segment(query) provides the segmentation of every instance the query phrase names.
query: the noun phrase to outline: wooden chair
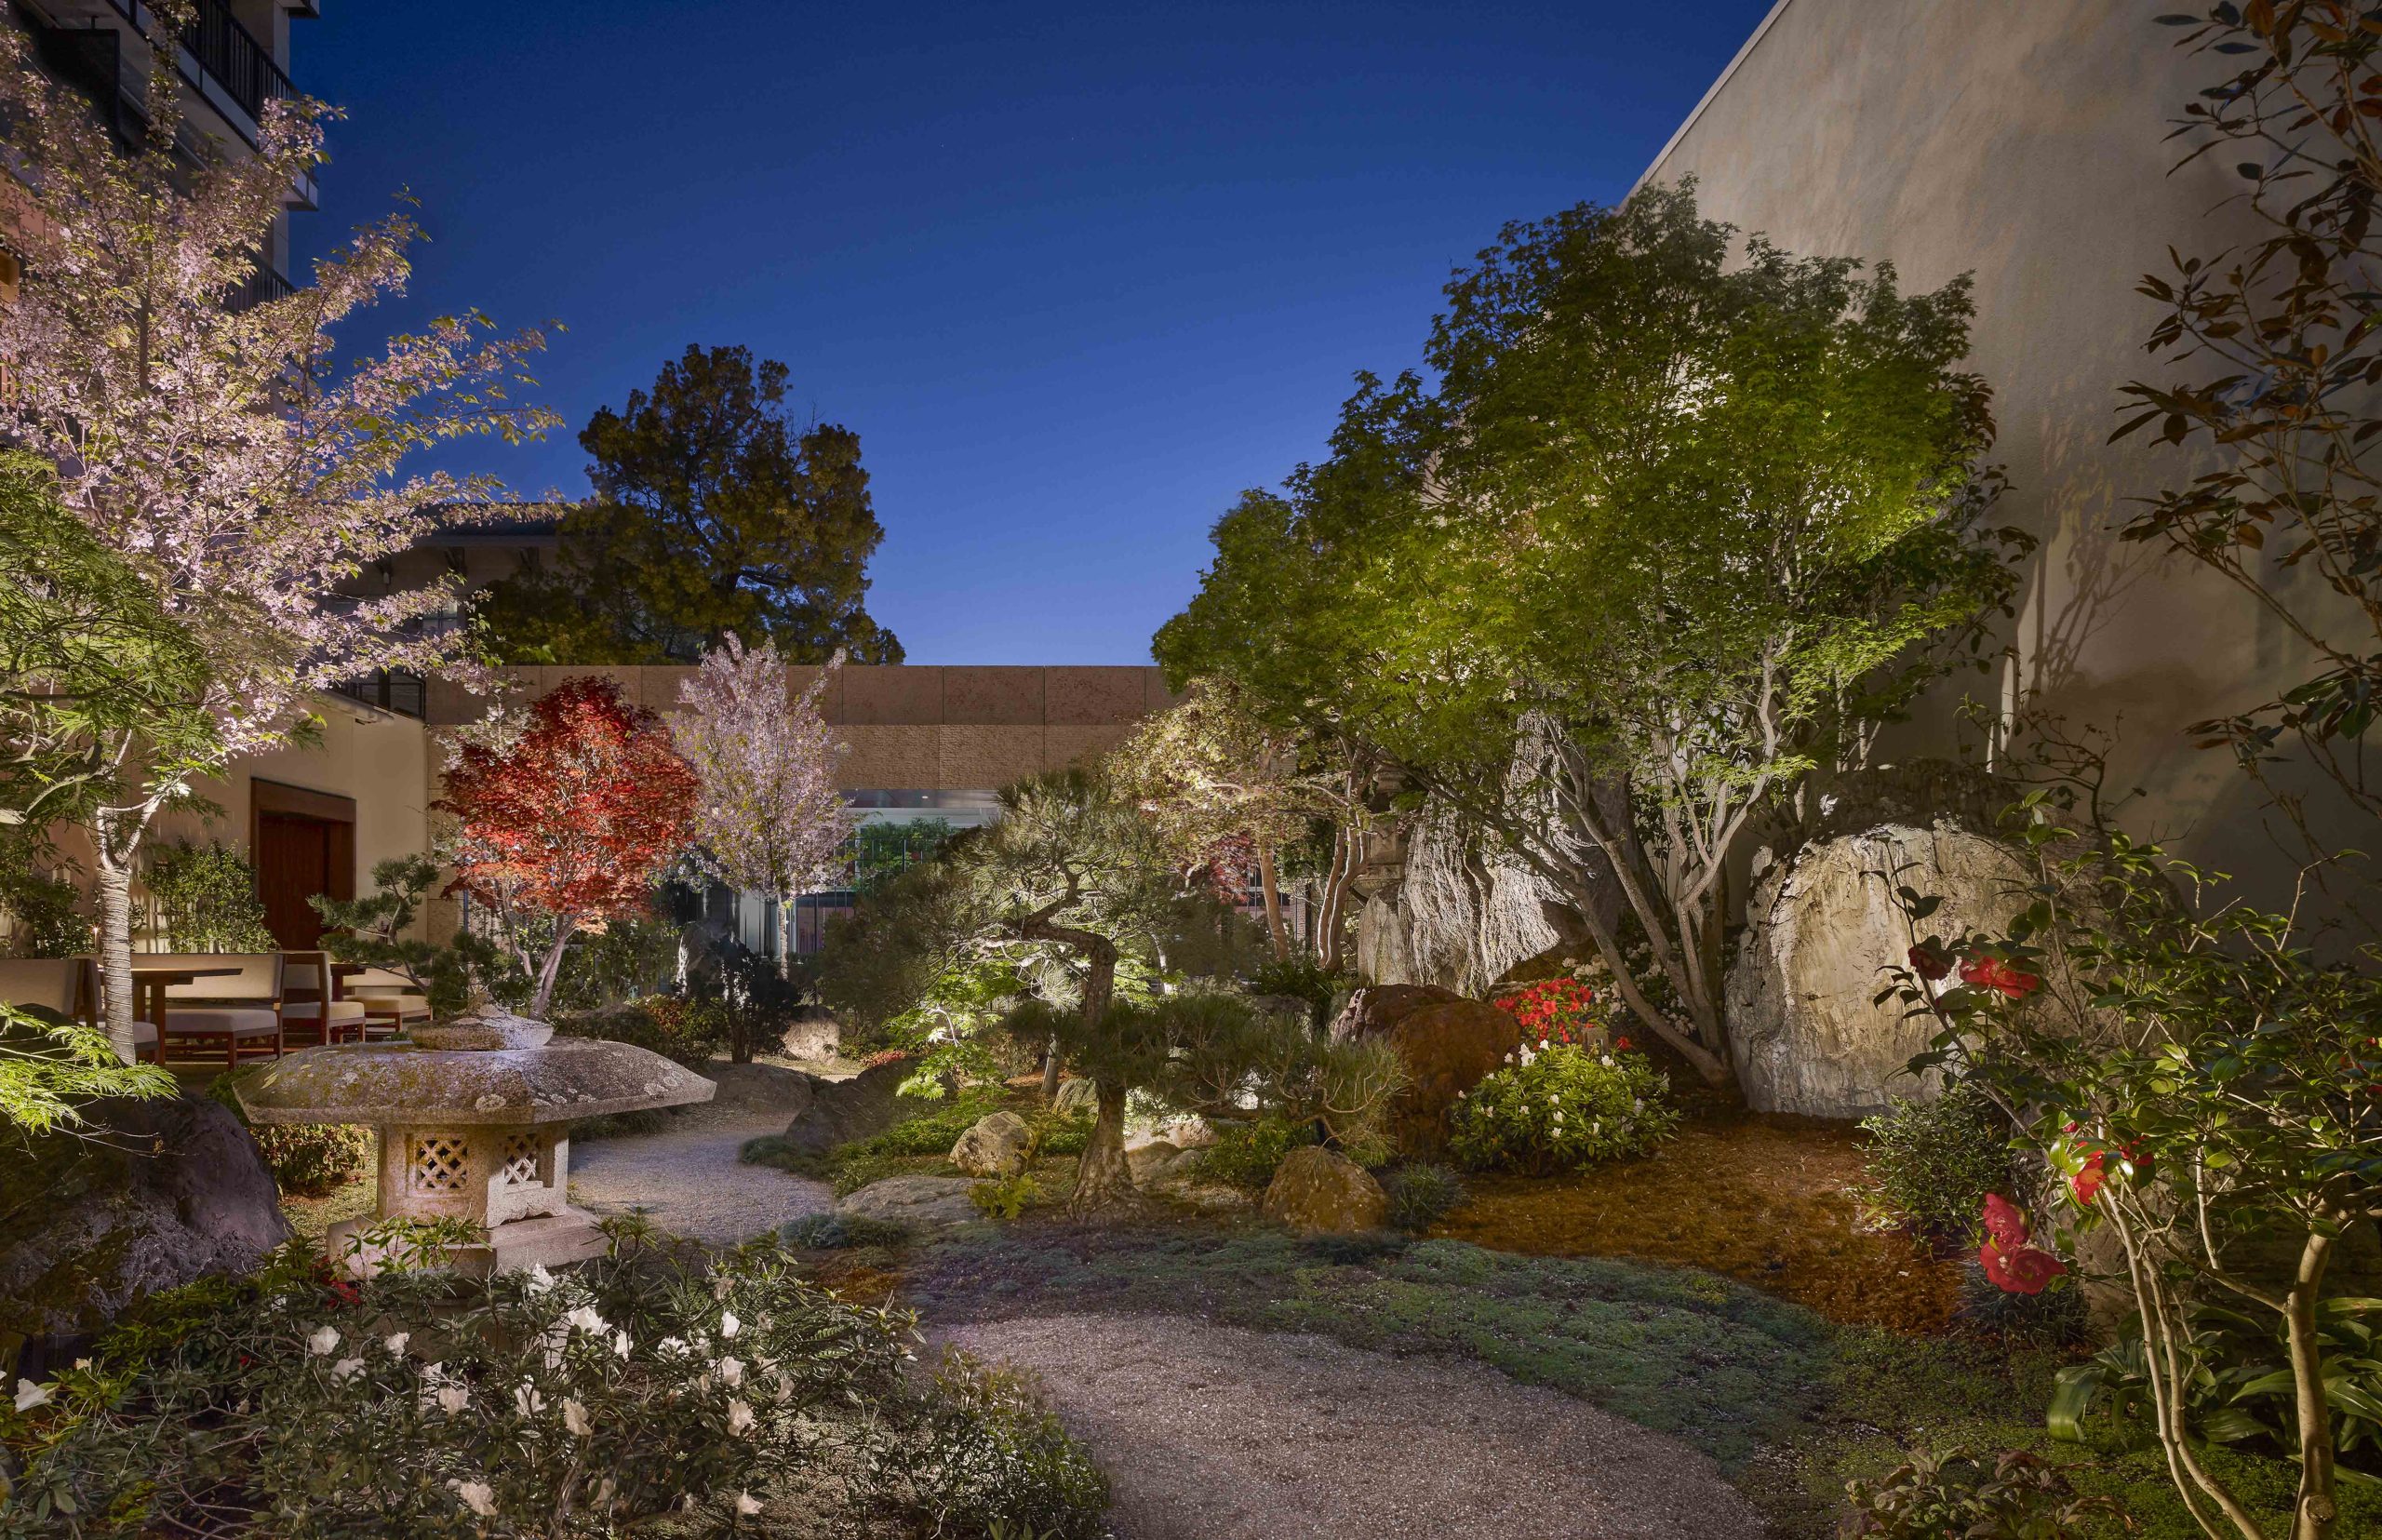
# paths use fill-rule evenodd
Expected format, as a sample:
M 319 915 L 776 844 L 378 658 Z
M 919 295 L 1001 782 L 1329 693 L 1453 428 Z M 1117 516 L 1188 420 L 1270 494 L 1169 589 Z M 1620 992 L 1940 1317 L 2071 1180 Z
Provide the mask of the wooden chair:
M 221 1043 L 227 1069 L 235 1069 L 243 1052 L 268 1053 L 278 1059 L 285 1051 L 282 955 L 276 952 L 248 954 L 141 954 L 134 958 L 136 968 L 235 969 L 230 975 L 198 978 L 188 984 L 167 985 L 160 1030 L 160 1063 L 167 1050 L 198 1043 Z
M 283 952 L 282 1021 L 288 1034 L 328 1045 L 352 1037 L 359 1042 L 365 1040 L 368 1019 L 367 1008 L 361 1001 L 344 998 L 340 980 L 332 971 L 328 955 L 320 951 Z

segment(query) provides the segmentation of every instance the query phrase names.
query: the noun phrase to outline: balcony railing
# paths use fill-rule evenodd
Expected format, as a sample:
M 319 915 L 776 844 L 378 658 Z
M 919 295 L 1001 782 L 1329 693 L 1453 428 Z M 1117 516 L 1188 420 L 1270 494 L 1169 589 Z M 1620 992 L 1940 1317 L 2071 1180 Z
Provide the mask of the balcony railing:
M 336 693 L 378 709 L 419 719 L 424 716 L 425 685 L 422 676 L 405 670 L 381 670 L 358 679 L 347 681 L 335 687 Z
M 274 270 L 268 261 L 261 258 L 252 275 L 226 296 L 225 304 L 228 310 L 237 313 L 272 300 L 286 297 L 295 291 L 292 283 Z
M 207 75 L 210 76 L 254 122 L 261 125 L 267 101 L 291 99 L 298 94 L 288 77 L 274 61 L 269 50 L 235 19 L 222 0 L 198 0 L 194 20 L 182 32 L 181 42 Z

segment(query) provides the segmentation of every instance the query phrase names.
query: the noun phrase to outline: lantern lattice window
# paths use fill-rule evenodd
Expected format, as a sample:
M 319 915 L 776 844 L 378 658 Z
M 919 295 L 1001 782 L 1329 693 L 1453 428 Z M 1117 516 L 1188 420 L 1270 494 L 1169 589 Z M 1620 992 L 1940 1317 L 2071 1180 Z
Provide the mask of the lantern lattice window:
M 411 1185 L 415 1191 L 460 1191 L 464 1188 L 469 1160 L 468 1141 L 446 1136 L 432 1136 L 417 1141 L 411 1166 Z

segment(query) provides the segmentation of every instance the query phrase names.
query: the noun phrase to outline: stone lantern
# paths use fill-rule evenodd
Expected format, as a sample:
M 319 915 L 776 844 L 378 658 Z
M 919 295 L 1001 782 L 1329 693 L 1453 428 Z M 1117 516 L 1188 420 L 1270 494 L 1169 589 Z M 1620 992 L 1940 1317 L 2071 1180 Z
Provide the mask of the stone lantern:
M 591 1215 L 568 1204 L 569 1124 L 582 1118 L 707 1101 L 716 1086 L 650 1051 L 607 1039 L 552 1038 L 553 1027 L 490 1008 L 440 1024 L 414 1027 L 407 1042 L 309 1047 L 240 1081 L 236 1092 L 251 1122 L 370 1124 L 377 1135 L 379 1187 L 375 1217 L 334 1224 L 325 1237 L 328 1254 L 359 1277 L 379 1267 L 384 1252 L 351 1239 L 388 1219 L 461 1218 L 486 1228 L 483 1244 L 448 1248 L 452 1265 L 479 1273 L 565 1264 L 601 1254 L 607 1244 Z

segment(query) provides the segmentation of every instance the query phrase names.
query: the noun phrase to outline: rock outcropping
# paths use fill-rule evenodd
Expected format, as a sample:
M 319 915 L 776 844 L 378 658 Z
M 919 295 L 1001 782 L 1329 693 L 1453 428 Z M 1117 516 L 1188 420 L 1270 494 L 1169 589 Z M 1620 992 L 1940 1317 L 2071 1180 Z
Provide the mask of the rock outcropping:
M 1491 1072 L 1520 1043 L 1520 1028 L 1512 1015 L 1497 1007 L 1434 985 L 1368 985 L 1356 990 L 1331 1029 L 1334 1041 L 1385 1040 L 1395 1048 L 1411 1078 L 1391 1107 L 1389 1132 L 1400 1153 L 1412 1157 L 1434 1157 L 1445 1152 L 1449 1137 L 1449 1118 L 1457 1099 Z
M 877 1134 L 900 1120 L 905 1110 L 897 1098 L 899 1087 L 915 1070 L 909 1061 L 894 1061 L 864 1069 L 859 1074 L 844 1080 L 818 1079 L 808 1107 L 792 1120 L 783 1138 L 791 1148 L 808 1154 L 823 1154 L 836 1145 Z
M 1904 1071 L 1908 1059 L 1928 1048 L 1933 1028 L 1924 1021 L 1905 1021 L 1899 1003 L 1871 1003 L 1887 981 L 1883 971 L 1905 957 L 1911 939 L 1892 891 L 1900 884 L 1944 899 L 1922 931 L 1950 934 L 1967 927 L 1998 924 L 2024 904 L 2012 893 L 2023 875 L 2006 846 L 1948 820 L 1924 824 L 1892 823 L 1813 840 L 1784 863 L 1758 868 L 1739 951 L 1728 977 L 1726 1004 L 1733 1061 L 1747 1105 L 1755 1110 L 1848 1118 L 1881 1110 L 1893 1097 L 1925 1099 L 1937 1093 L 1936 1077 L 1915 1078 Z
M 1024 1119 L 1014 1112 L 1004 1110 L 988 1115 L 963 1132 L 948 1155 L 952 1164 L 967 1175 L 984 1178 L 1008 1177 L 1024 1169 L 1030 1131 Z
M 23 1349 L 14 1373 L 38 1381 L 55 1358 L 66 1357 L 138 1298 L 210 1274 L 243 1274 L 288 1236 L 274 1179 L 253 1138 L 229 1107 L 203 1097 L 139 1102 L 107 1101 L 85 1109 L 104 1138 L 51 1135 L 5 1158 L 8 1174 L 0 1184 L 0 1367 Z

